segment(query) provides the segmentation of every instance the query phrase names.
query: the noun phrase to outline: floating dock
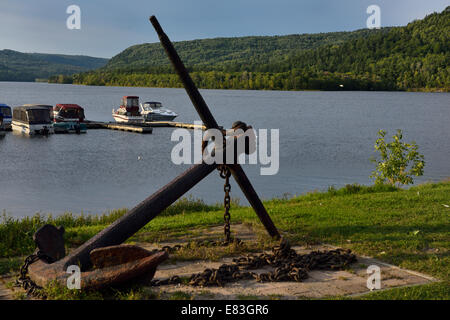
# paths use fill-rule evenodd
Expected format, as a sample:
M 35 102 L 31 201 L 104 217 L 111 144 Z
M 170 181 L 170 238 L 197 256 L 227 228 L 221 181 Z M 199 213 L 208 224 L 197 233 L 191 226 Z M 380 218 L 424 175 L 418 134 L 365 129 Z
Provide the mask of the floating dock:
M 168 121 L 156 121 L 152 122 L 148 122 L 144 123 L 144 125 L 154 127 L 176 127 L 190 129 L 197 129 L 206 130 L 206 128 L 204 125 L 200 125 L 187 123 Z
M 111 124 L 106 124 L 106 128 L 108 129 L 126 131 L 130 132 L 145 133 L 152 133 L 153 129 L 152 127 L 144 126 L 140 126 L 125 124 L 113 123 L 109 123 Z
M 187 123 L 168 121 L 160 121 L 140 123 L 126 123 L 108 122 L 88 121 L 84 121 L 88 129 L 106 129 L 126 131 L 130 132 L 145 133 L 152 133 L 154 127 L 173 127 L 191 129 L 197 129 L 206 130 L 205 126 L 201 125 Z

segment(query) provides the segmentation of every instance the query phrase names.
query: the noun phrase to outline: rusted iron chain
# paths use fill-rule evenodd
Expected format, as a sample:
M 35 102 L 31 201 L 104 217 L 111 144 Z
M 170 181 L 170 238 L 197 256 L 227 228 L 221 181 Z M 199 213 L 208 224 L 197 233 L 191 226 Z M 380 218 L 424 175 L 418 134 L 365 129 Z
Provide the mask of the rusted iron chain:
M 26 258 L 20 270 L 19 275 L 15 282 L 15 287 L 22 287 L 26 292 L 28 296 L 32 296 L 42 298 L 46 297 L 42 290 L 43 288 L 34 283 L 28 275 L 28 269 L 30 265 L 37 261 L 41 259 L 49 263 L 54 262 L 53 259 L 39 251 L 30 255 Z
M 314 270 L 341 270 L 352 263 L 356 262 L 356 256 L 349 250 L 340 249 L 325 251 L 314 251 L 307 254 L 297 254 L 290 246 L 286 240 L 282 240 L 279 245 L 273 247 L 271 253 L 262 253 L 258 255 L 247 255 L 233 259 L 233 264 L 223 264 L 217 269 L 212 268 L 206 269 L 201 273 L 193 274 L 189 279 L 188 283 L 192 286 L 222 286 L 227 283 L 248 279 L 255 279 L 259 282 L 272 282 L 291 281 L 300 282 L 308 277 L 308 272 Z M 151 283 L 155 286 L 171 284 L 177 284 L 182 282 L 180 277 L 174 276 L 171 278 L 160 280 L 155 280 Z M 267 266 L 274 267 L 273 271 L 265 273 L 258 273 L 248 271 L 262 268 Z
M 231 238 L 230 242 L 225 241 L 209 240 L 204 240 L 192 241 L 184 245 L 180 245 L 180 244 L 172 246 L 164 246 L 160 249 L 155 249 L 151 251 L 153 252 L 157 252 L 163 250 L 170 254 L 178 251 L 182 249 L 191 249 L 201 247 L 225 247 L 231 244 L 239 245 L 242 244 L 242 240 L 238 238 Z
M 225 195 L 224 198 L 224 220 L 225 224 L 224 227 L 225 241 L 226 243 L 230 243 L 232 241 L 231 236 L 231 231 L 230 222 L 231 218 L 230 213 L 231 199 L 230 195 L 231 187 L 229 180 L 231 173 L 230 169 L 226 165 L 222 165 L 217 169 L 220 170 L 220 174 L 221 178 L 225 179 L 224 190 Z

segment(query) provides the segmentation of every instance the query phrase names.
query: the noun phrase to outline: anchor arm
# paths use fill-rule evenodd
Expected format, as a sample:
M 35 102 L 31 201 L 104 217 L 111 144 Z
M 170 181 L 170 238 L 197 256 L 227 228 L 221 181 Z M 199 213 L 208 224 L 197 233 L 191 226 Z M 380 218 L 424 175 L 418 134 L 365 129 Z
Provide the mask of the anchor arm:
M 195 165 L 181 174 L 166 185 L 140 203 L 123 216 L 85 243 L 64 259 L 66 261 L 64 266 L 81 264 L 82 270 L 91 266 L 89 254 L 93 249 L 120 244 L 126 240 L 138 231 L 165 209 L 182 196 L 215 169 L 218 166 L 214 164 L 210 165 L 204 163 Z
M 129 238 L 208 175 L 217 168 L 217 164 L 210 164 L 203 163 L 195 165 L 181 174 L 169 183 L 147 198 L 127 213 L 72 252 L 64 258 L 56 262 L 48 264 L 41 260 L 29 265 L 30 278 L 41 287 L 55 280 L 64 285 L 68 275 L 66 271 L 69 265 L 79 265 L 82 271 L 92 268 L 91 253 L 94 249 L 108 247 L 120 244 Z M 91 287 L 99 287 L 108 285 L 114 280 L 126 279 L 133 276 L 134 272 L 142 272 L 146 269 L 155 267 L 167 258 L 167 253 L 159 253 L 134 262 L 81 273 L 82 288 Z

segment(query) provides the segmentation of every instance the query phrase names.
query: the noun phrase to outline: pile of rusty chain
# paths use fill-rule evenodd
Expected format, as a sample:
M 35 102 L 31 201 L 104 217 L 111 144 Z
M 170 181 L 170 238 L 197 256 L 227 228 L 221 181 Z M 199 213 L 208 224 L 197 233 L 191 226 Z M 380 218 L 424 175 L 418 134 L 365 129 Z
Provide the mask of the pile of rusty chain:
M 216 240 L 211 240 L 207 239 L 205 240 L 201 240 L 191 241 L 184 245 L 179 244 L 172 246 L 164 246 L 160 249 L 155 249 L 151 251 L 154 253 L 163 250 L 170 254 L 178 251 L 184 249 L 191 249 L 201 247 L 225 247 L 231 244 L 240 245 L 243 243 L 241 239 L 232 237 L 230 236 L 229 241 L 223 240 L 224 241 Z
M 164 246 L 160 249 L 154 249 L 150 252 L 155 253 L 161 251 L 165 251 L 170 254 L 174 253 L 183 249 L 192 249 L 202 247 L 225 247 L 233 244 L 238 246 L 243 244 L 242 240 L 238 238 L 230 237 L 230 241 L 228 242 L 224 240 L 223 241 L 217 240 L 212 240 L 208 239 L 204 240 L 191 241 L 184 245 Z M 182 282 L 180 277 L 175 275 L 169 278 L 154 280 L 150 281 L 152 286 L 156 286 L 172 284 L 178 284 Z
M 45 298 L 45 295 L 42 290 L 42 287 L 38 286 L 35 282 L 34 283 L 28 275 L 28 269 L 30 265 L 40 259 L 49 262 L 47 263 L 52 263 L 53 259 L 47 256 L 39 251 L 30 255 L 26 258 L 20 270 L 18 279 L 16 279 L 15 286 L 18 287 L 22 287 L 26 292 L 27 296 L 32 296 L 41 298 Z
M 352 263 L 356 262 L 356 256 L 349 250 L 338 249 L 326 251 L 314 251 L 307 254 L 298 254 L 292 249 L 286 240 L 282 240 L 279 245 L 272 248 L 272 253 L 264 253 L 257 255 L 247 255 L 233 259 L 233 264 L 224 264 L 217 269 L 205 269 L 202 273 L 193 274 L 189 279 L 189 285 L 196 286 L 222 286 L 226 283 L 248 279 L 255 279 L 259 282 L 272 282 L 291 281 L 300 282 L 308 277 L 308 272 L 314 270 L 341 270 Z M 182 282 L 180 276 L 174 276 L 164 279 L 151 281 L 151 285 L 156 286 L 174 284 L 178 284 Z M 263 273 L 257 273 L 248 271 L 262 268 L 268 266 L 273 267 L 274 271 Z

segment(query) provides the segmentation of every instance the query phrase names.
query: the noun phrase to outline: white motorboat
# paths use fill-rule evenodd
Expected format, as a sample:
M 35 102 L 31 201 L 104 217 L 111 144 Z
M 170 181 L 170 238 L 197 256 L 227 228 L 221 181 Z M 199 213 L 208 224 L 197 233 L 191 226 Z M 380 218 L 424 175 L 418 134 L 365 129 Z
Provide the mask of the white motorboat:
M 122 103 L 120 107 L 116 110 L 112 109 L 112 115 L 116 122 L 127 123 L 143 123 L 144 119 L 139 110 L 139 97 L 135 96 L 124 96 L 122 99 Z
M 171 121 L 176 118 L 178 114 L 166 108 L 164 108 L 160 102 L 144 102 L 146 103 L 140 104 L 141 110 L 140 108 L 140 112 L 144 119 L 144 121 Z

